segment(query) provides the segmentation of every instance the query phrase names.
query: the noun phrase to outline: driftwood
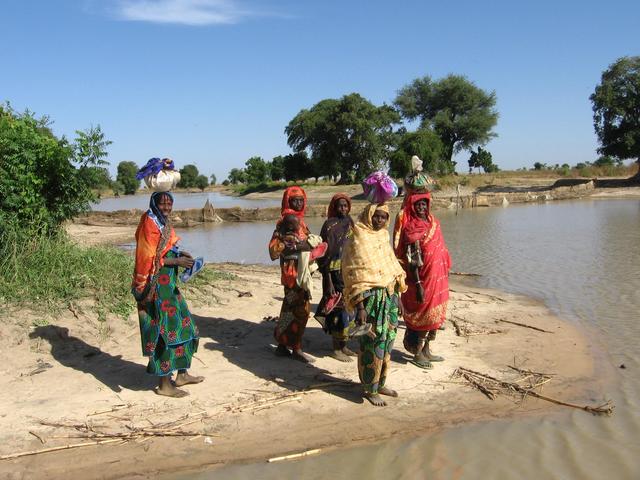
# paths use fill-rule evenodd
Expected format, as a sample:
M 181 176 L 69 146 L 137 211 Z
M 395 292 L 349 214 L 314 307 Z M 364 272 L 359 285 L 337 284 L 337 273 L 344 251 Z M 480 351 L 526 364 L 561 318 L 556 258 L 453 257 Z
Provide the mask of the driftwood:
M 515 382 L 510 382 L 498 379 L 489 375 L 462 367 L 458 367 L 453 375 L 457 376 L 461 376 L 478 389 L 489 398 L 493 400 L 498 393 L 518 393 L 524 397 L 530 396 L 556 404 L 586 411 L 596 415 L 612 415 L 614 407 L 609 400 L 600 406 L 578 405 L 560 400 L 538 393 L 534 389 L 549 381 L 549 377 L 529 387 L 524 387 Z
M 286 460 L 299 458 L 320 453 L 322 449 L 313 449 L 302 452 L 278 457 L 274 457 L 267 460 L 270 463 Z
M 497 321 L 511 324 L 527 328 L 546 333 L 554 333 L 554 332 L 542 329 L 542 328 L 537 327 L 522 323 L 503 319 L 498 319 Z
M 470 276 L 477 277 L 482 276 L 481 274 L 464 272 L 460 272 L 450 271 L 449 273 L 450 275 L 463 276 Z
M 98 445 L 109 443 L 122 442 L 122 439 L 109 439 L 107 440 L 103 440 L 83 443 L 71 444 L 55 447 L 51 447 L 46 449 L 29 451 L 5 455 L 0 456 L 0 460 L 4 460 L 45 453 L 76 448 Z

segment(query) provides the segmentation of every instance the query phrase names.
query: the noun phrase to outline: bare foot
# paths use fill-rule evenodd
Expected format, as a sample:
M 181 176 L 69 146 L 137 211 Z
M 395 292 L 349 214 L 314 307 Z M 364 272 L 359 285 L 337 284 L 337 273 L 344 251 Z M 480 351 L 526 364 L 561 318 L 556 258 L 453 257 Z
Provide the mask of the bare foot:
M 382 395 L 384 395 L 392 397 L 398 397 L 398 393 L 396 391 L 385 386 L 378 389 L 378 393 Z
M 282 345 L 278 345 L 274 353 L 275 353 L 276 356 L 280 356 L 284 357 L 287 356 L 287 357 L 292 355 L 292 354 L 286 346 Z
M 377 394 L 365 393 L 364 396 L 367 400 L 369 400 L 372 405 L 380 407 L 385 406 L 387 405 L 385 401 Z
M 342 348 L 342 353 L 350 357 L 355 357 L 358 355 L 346 346 Z
M 185 372 L 186 373 L 178 373 L 176 377 L 175 384 L 178 388 L 179 387 L 190 384 L 195 384 L 200 383 L 204 381 L 204 376 L 192 376 Z
M 332 357 L 341 362 L 352 362 L 353 360 L 351 357 L 346 354 L 345 354 L 343 350 L 333 350 L 331 354 Z
M 189 393 L 183 390 L 178 389 L 170 383 L 164 385 L 156 387 L 155 393 L 159 395 L 166 396 L 174 398 L 180 398 L 185 397 L 189 395 Z
M 292 356 L 293 359 L 300 361 L 304 363 L 314 363 L 315 361 L 312 357 L 307 354 L 306 354 L 301 350 L 294 350 Z

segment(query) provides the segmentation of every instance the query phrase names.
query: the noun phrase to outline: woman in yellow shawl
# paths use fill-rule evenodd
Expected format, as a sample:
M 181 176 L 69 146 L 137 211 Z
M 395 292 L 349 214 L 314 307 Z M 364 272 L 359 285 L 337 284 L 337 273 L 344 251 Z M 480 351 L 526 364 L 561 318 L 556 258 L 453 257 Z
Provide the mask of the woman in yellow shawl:
M 346 242 L 342 259 L 342 274 L 345 286 L 343 294 L 347 311 L 356 312 L 356 322 L 360 325 L 371 324 L 370 334 L 360 336 L 360 350 L 358 354 L 358 367 L 360 379 L 363 385 L 364 395 L 374 406 L 385 406 L 386 402 L 379 395 L 397 396 L 397 392 L 385 386 L 386 379 L 389 367 L 390 355 L 396 335 L 398 320 L 403 311 L 398 295 L 406 290 L 405 273 L 397 260 L 391 247 L 389 234 L 386 228 L 389 221 L 389 210 L 386 204 L 371 204 L 363 211 L 353 229 L 353 236 Z

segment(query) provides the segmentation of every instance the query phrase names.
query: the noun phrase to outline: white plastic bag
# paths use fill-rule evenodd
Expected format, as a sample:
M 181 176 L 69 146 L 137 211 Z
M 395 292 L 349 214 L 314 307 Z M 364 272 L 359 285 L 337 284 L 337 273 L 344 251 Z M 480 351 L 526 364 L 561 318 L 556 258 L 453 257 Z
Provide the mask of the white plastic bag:
M 157 192 L 166 192 L 175 188 L 181 177 L 179 172 L 175 170 L 162 170 L 156 174 L 144 177 L 145 183 L 150 190 Z

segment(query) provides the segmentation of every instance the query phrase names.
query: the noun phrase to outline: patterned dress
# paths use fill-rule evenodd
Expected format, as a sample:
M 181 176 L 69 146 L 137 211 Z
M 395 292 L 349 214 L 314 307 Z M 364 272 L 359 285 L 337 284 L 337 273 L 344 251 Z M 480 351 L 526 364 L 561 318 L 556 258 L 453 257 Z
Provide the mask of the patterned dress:
M 192 358 L 198 347 L 198 330 L 192 318 L 187 305 L 176 284 L 178 267 L 163 266 L 159 272 L 153 299 L 138 303 L 139 322 L 142 344 L 142 354 L 149 357 L 147 373 L 159 376 L 171 375 L 174 370 L 181 370 L 190 368 Z M 177 258 L 177 253 L 175 249 L 168 252 L 164 258 Z
M 360 351 L 358 355 L 358 368 L 360 380 L 366 393 L 375 394 L 384 386 L 389 368 L 390 357 L 397 331 L 399 306 L 399 299 L 397 294 L 389 294 L 386 288 L 375 288 L 363 293 L 364 305 L 367 315 L 367 322 L 372 324 L 372 331 L 375 335 L 375 339 L 365 335 L 359 337 L 360 345 Z

